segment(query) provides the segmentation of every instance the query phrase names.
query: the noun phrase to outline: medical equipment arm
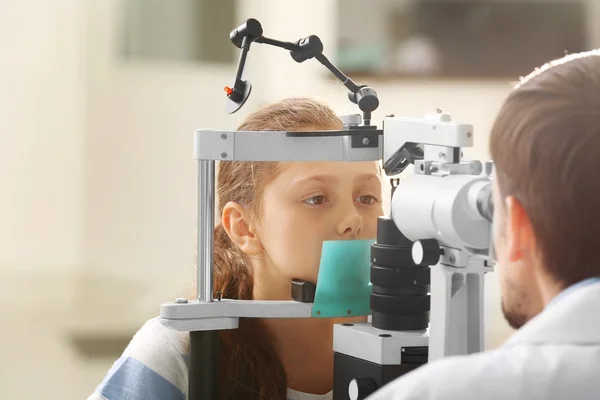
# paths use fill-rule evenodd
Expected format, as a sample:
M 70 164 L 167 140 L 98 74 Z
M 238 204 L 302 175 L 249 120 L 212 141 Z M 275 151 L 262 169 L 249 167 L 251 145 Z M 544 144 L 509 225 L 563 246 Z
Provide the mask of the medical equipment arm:
M 241 49 L 236 76 L 233 88 L 225 87 L 228 99 L 227 106 L 227 112 L 234 113 L 242 107 L 250 95 L 252 86 L 249 81 L 241 79 L 250 47 L 252 42 L 270 45 L 288 50 L 293 60 L 299 63 L 314 58 L 322 64 L 340 80 L 349 91 L 348 96 L 349 100 L 358 106 L 363 113 L 362 115 L 365 125 L 370 125 L 371 113 L 377 109 L 379 102 L 376 91 L 365 85 L 358 85 L 332 64 L 323 53 L 323 44 L 319 37 L 313 35 L 300 39 L 293 43 L 276 40 L 263 36 L 263 30 L 261 24 L 255 19 L 249 19 L 230 32 L 230 39 L 235 46 Z

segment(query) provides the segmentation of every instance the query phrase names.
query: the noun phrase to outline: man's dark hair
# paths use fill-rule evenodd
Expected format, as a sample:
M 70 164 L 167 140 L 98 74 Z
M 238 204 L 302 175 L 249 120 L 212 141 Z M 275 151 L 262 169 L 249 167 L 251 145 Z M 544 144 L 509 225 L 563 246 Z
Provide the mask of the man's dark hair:
M 496 167 L 496 175 L 502 197 L 515 196 L 523 205 L 532 224 L 542 258 L 548 273 L 564 287 L 590 277 L 600 276 L 600 49 L 593 51 L 571 55 L 545 65 L 521 80 L 506 99 L 492 129 L 490 141 L 490 152 Z

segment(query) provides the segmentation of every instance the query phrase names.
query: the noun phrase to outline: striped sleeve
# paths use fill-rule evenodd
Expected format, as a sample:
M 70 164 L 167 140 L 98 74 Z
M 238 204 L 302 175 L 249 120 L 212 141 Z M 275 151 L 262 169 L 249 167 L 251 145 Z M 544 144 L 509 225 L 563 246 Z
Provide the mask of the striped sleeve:
M 147 322 L 135 335 L 122 355 L 112 366 L 98 387 L 88 400 L 185 400 L 187 391 L 188 369 L 184 352 L 184 333 L 174 332 L 163 326 L 157 318 Z

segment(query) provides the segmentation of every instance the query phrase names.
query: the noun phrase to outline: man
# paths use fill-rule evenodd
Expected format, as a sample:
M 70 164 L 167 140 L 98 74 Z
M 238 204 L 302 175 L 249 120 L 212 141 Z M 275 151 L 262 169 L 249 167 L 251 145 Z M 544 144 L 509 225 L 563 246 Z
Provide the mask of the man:
M 494 236 L 498 261 L 497 270 L 501 283 L 503 312 L 510 325 L 518 330 L 503 346 L 493 351 L 468 356 L 450 357 L 424 366 L 392 382 L 371 396 L 368 400 L 445 399 L 569 399 L 600 399 L 600 49 L 569 56 L 545 65 L 520 81 L 505 101 L 492 129 L 490 151 L 496 167 L 494 194 Z

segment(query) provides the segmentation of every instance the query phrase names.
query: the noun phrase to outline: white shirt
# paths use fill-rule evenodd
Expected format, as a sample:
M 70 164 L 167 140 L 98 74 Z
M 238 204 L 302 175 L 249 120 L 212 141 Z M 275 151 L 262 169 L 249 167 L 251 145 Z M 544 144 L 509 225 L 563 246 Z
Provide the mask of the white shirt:
M 473 399 L 500 400 L 552 400 L 565 399 L 569 400 L 600 399 L 600 278 L 594 278 L 573 286 L 561 293 L 538 315 L 521 328 L 501 347 L 493 351 L 466 356 L 450 357 L 423 366 L 397 379 L 370 396 L 367 400 L 417 400 L 452 399 L 469 400 Z

